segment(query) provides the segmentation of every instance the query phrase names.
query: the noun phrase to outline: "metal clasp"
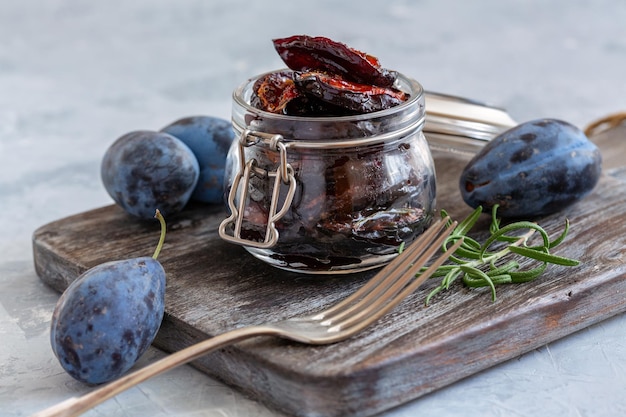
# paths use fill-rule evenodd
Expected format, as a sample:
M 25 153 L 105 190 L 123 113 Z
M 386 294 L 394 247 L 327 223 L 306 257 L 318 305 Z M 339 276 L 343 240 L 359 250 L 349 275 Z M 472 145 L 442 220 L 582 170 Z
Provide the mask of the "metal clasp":
M 233 180 L 228 199 L 228 204 L 232 214 L 220 224 L 218 231 L 221 238 L 229 242 L 262 249 L 270 248 L 276 244 L 279 237 L 279 233 L 276 227 L 276 222 L 286 214 L 292 202 L 296 188 L 296 182 L 292 166 L 287 161 L 287 149 L 282 136 L 253 131 L 246 129 L 241 134 L 239 140 L 239 170 Z M 249 194 L 249 185 L 251 177 L 274 179 L 266 229 L 263 241 L 250 240 L 241 237 L 241 231 L 244 218 L 245 209 Z M 271 150 L 279 153 L 278 165 L 275 170 L 267 170 L 258 166 L 258 162 L 254 158 L 246 161 L 244 149 L 251 146 L 266 146 Z M 278 210 L 280 192 L 283 186 L 288 187 L 282 207 Z M 227 232 L 232 228 L 232 235 Z M 239 196 L 238 204 L 236 201 Z

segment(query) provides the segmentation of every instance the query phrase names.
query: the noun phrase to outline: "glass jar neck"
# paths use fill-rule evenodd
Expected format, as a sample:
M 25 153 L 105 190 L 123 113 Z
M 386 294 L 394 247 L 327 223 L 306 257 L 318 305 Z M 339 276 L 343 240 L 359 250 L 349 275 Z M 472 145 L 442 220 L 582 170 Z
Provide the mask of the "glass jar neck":
M 418 82 L 399 73 L 396 87 L 409 95 L 409 99 L 400 105 L 381 111 L 349 116 L 327 117 L 313 117 L 291 116 L 266 112 L 250 105 L 253 86 L 257 80 L 266 74 L 262 74 L 249 80 L 238 87 L 233 94 L 232 120 L 234 129 L 240 133 L 249 130 L 282 136 L 283 142 L 289 147 L 294 146 L 306 148 L 330 148 L 359 146 L 389 141 L 423 128 L 425 118 L 424 97 L 424 90 Z

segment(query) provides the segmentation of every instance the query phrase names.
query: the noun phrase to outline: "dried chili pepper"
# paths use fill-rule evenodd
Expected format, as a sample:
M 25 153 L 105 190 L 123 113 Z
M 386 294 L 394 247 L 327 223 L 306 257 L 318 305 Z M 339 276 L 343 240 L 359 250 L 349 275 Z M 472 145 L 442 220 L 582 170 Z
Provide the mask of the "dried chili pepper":
M 392 87 L 397 77 L 397 72 L 382 68 L 377 58 L 325 37 L 312 37 L 305 35 L 296 35 L 290 37 L 273 40 L 274 47 L 287 66 L 295 71 L 304 71 L 317 70 L 340 75 L 345 79 L 360 83 L 389 88 Z
M 294 73 L 294 80 L 295 84 L 302 93 L 316 97 L 321 100 L 330 104 L 358 113 L 368 113 L 383 110 L 400 104 L 406 100 L 407 96 L 404 92 L 394 89 L 368 85 L 347 81 L 338 76 L 315 71 L 316 72 Z

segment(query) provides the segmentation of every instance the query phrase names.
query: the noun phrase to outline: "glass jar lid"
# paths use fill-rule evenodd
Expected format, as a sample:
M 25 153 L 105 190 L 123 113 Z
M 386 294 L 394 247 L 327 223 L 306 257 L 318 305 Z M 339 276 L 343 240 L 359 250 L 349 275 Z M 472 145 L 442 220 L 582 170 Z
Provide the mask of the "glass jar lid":
M 499 134 L 517 125 L 505 110 L 472 100 L 454 96 L 431 92 L 425 92 L 425 105 L 426 117 L 423 131 L 431 148 L 435 150 L 450 152 L 469 153 L 473 154 L 479 151 L 486 143 Z

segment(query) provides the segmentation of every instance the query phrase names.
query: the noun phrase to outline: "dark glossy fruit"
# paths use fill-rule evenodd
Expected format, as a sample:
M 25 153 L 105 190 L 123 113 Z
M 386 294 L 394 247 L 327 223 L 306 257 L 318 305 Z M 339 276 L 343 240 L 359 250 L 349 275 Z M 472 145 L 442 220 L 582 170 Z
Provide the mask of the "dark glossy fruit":
M 147 219 L 153 217 L 156 209 L 160 210 L 166 217 L 182 210 L 189 200 L 199 178 L 199 164 L 191 149 L 179 139 L 166 133 L 149 131 L 135 131 L 124 135 L 115 141 L 105 153 L 101 166 L 101 177 L 105 188 L 114 201 L 130 214 Z
M 160 326 L 164 312 L 165 273 L 160 263 L 151 257 L 133 259 L 104 263 L 89 270 L 70 285 L 60 298 L 53 314 L 51 330 L 51 344 L 54 352 L 63 368 L 75 379 L 92 384 L 98 384 L 115 379 L 130 369 L 151 344 Z
M 235 136 L 230 122 L 221 118 L 206 116 L 195 116 L 181 119 L 165 127 L 161 131 L 175 136 L 187 145 L 195 155 L 199 163 L 200 177 L 191 197 L 192 199 L 209 203 L 223 203 L 223 194 L 224 170 L 227 154 Z
M 462 196 L 466 203 L 472 207 L 482 206 L 487 209 L 499 204 L 498 214 L 504 217 L 531 217 L 553 213 L 583 198 L 594 188 L 601 174 L 601 156 L 598 148 L 585 135 L 580 129 L 563 121 L 551 119 L 542 119 L 524 123 L 501 134 L 484 147 L 466 166 L 460 178 L 460 188 Z
M 350 82 L 335 76 L 331 76 L 319 71 L 312 71 L 310 72 L 294 74 L 295 85 L 305 94 L 312 96 L 335 107 L 342 108 L 355 113 L 368 113 L 387 109 L 399 105 L 407 99 L 407 95 L 399 90 L 368 85 Z

